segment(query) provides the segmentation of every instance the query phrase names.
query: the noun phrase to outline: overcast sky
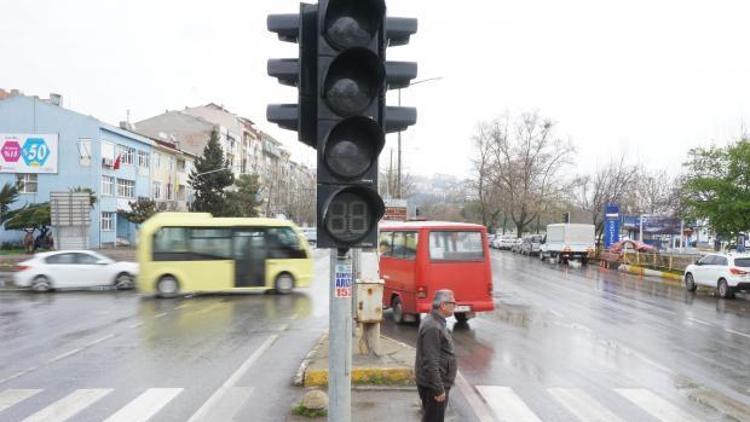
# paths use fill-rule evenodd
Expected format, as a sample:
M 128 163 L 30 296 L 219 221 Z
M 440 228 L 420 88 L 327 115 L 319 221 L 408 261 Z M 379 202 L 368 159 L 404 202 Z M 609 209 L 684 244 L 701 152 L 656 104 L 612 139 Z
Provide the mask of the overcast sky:
M 750 3 L 746 0 L 634 0 L 617 2 L 596 0 L 429 0 L 389 0 L 389 15 L 419 18 L 419 32 L 408 46 L 389 49 L 390 59 L 418 61 L 419 79 L 439 77 L 443 80 L 421 84 L 402 91 L 402 104 L 418 107 L 419 123 L 403 134 L 405 171 L 426 175 L 438 172 L 466 176 L 470 175 L 471 138 L 477 123 L 505 112 L 537 110 L 559 123 L 558 134 L 578 145 L 578 171 L 591 171 L 624 151 L 634 161 L 676 172 L 690 147 L 734 140 L 750 120 L 750 26 Z M 266 14 L 298 12 L 298 1 L 286 0 L 133 0 L 125 1 L 105 0 L 0 0 L 0 87 L 45 96 L 50 92 L 63 94 L 67 107 L 113 123 L 124 119 L 129 108 L 133 122 L 165 111 L 214 102 L 250 119 L 287 145 L 297 159 L 312 165 L 314 152 L 296 141 L 296 135 L 264 121 L 266 103 L 296 102 L 296 90 L 282 86 L 266 75 L 266 59 L 297 56 L 296 45 L 281 42 L 266 30 Z M 386 165 L 397 138 L 390 136 L 380 164 Z

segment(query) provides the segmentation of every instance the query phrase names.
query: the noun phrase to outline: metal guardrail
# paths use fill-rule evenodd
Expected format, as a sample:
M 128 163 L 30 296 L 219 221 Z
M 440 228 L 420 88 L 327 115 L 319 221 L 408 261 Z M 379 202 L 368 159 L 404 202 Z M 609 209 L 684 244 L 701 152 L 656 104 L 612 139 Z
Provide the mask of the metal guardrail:
M 692 264 L 701 257 L 698 255 L 663 254 L 649 254 L 634 252 L 627 252 L 621 255 L 621 263 L 633 265 L 645 266 L 654 269 L 666 271 L 672 271 L 683 272 L 687 266 Z

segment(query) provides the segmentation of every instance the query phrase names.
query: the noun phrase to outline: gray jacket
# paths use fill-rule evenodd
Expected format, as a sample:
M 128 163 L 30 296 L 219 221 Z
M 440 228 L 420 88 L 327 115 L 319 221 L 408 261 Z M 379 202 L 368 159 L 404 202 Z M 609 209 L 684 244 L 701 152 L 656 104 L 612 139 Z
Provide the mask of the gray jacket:
M 415 368 L 416 381 L 419 386 L 428 388 L 439 395 L 454 384 L 457 370 L 457 365 L 452 338 L 446 326 L 446 319 L 434 309 L 431 314 L 427 315 L 421 322 L 418 333 Z

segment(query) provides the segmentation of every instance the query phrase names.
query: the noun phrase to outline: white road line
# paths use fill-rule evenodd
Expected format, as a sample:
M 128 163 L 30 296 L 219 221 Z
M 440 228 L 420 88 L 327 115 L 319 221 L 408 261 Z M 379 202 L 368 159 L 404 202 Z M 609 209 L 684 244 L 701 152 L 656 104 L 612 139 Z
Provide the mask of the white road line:
M 542 422 L 510 387 L 496 386 L 477 386 L 478 390 L 493 411 L 501 421 L 508 422 Z
M 169 313 L 167 312 L 162 312 L 164 313 L 157 314 L 153 317 L 156 318 L 161 318 L 167 315 Z
M 0 393 L 0 412 L 20 402 L 25 400 L 42 391 L 38 389 L 11 389 Z
M 698 319 L 690 317 L 687 318 L 687 319 L 692 322 L 706 326 L 711 327 L 712 325 L 711 323 Z
M 745 333 L 733 330 L 734 329 L 725 329 L 725 331 L 730 333 L 748 338 L 750 338 L 750 334 Z
M 81 348 L 77 348 L 57 356 L 47 361 L 47 363 L 53 363 L 80 352 L 85 349 L 82 346 Z
M 697 422 L 699 421 L 688 413 L 683 411 L 671 403 L 648 390 L 635 388 L 633 389 L 615 389 L 615 391 L 657 419 L 664 422 Z
M 191 306 L 188 304 L 182 304 L 174 308 L 175 309 L 177 310 L 185 308 Z
M 96 340 L 89 343 L 84 346 L 86 348 L 91 347 L 95 345 L 105 341 L 113 338 L 117 336 L 114 334 L 110 334 L 106 336 Z
M 564 315 L 556 311 L 549 309 L 548 312 L 558 318 L 563 319 L 564 317 Z
M 69 419 L 113 391 L 112 389 L 79 389 L 69 395 L 23 420 L 23 422 L 62 422 Z
M 1 379 L 0 380 L 0 384 L 1 384 L 19 377 L 38 369 L 38 367 L 33 367 L 28 369 L 14 374 L 5 378 Z
M 212 408 L 207 414 L 202 417 L 202 420 L 207 421 L 231 421 L 235 420 L 235 417 L 244 404 L 249 398 L 254 391 L 254 387 L 230 387 L 222 398 L 219 405 Z
M 551 388 L 547 390 L 553 397 L 580 420 L 584 422 L 618 422 L 622 420 L 582 390 L 575 388 Z
M 257 349 L 250 356 L 224 383 L 193 415 L 187 422 L 207 421 L 212 422 L 207 416 L 213 411 L 216 406 L 238 381 L 260 357 L 276 340 L 280 336 L 277 334 L 272 335 Z
M 105 422 L 146 422 L 162 409 L 167 404 L 184 390 L 181 388 L 150 388 L 117 412 L 105 420 Z
M 282 332 L 288 329 L 289 324 L 282 324 L 276 331 Z
M 469 407 L 480 422 L 490 422 L 495 420 L 490 410 L 487 405 L 459 371 L 456 376 L 455 385 L 470 405 Z
M 144 323 L 142 322 L 138 322 L 140 323 L 133 324 L 128 327 L 133 329 L 138 328 L 144 325 Z

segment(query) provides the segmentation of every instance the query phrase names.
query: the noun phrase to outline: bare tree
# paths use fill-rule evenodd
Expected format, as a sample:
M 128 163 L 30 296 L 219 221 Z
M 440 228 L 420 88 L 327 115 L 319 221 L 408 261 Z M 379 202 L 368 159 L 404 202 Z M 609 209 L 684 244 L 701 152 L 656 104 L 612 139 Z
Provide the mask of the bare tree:
M 480 124 L 474 137 L 474 142 L 477 149 L 477 156 L 472 160 L 476 179 L 472 180 L 471 187 L 476 192 L 478 213 L 481 220 L 481 224 L 488 227 L 497 227 L 500 216 L 506 208 L 507 202 L 502 200 L 499 190 L 492 180 L 493 160 L 494 155 L 493 151 L 492 134 L 487 132 L 492 128 L 487 124 Z M 507 224 L 507 213 L 506 215 L 503 230 L 504 231 Z
M 536 112 L 522 114 L 515 120 L 508 114 L 491 122 L 481 124 L 476 136 L 477 143 L 488 142 L 491 153 L 490 162 L 487 172 L 498 197 L 505 203 L 506 212 L 516 227 L 518 236 L 522 235 L 524 229 L 550 209 L 550 204 L 560 197 L 565 188 L 560 177 L 561 170 L 572 162 L 572 157 L 575 151 L 571 144 L 556 137 L 553 132 L 554 124 L 551 120 L 542 117 Z
M 598 170 L 592 175 L 579 176 L 576 182 L 575 196 L 574 201 L 576 205 L 592 214 L 592 223 L 595 227 L 597 240 L 601 240 L 604 228 L 604 206 L 609 203 L 617 203 L 622 204 L 627 198 L 630 192 L 635 188 L 634 184 L 637 174 L 637 167 L 627 164 L 625 156 L 623 155 L 618 159 L 610 161 L 606 166 Z
M 672 215 L 677 211 L 679 202 L 678 181 L 663 170 L 657 170 L 650 172 L 642 169 L 634 182 L 627 202 L 630 208 L 630 213 L 648 214 Z

